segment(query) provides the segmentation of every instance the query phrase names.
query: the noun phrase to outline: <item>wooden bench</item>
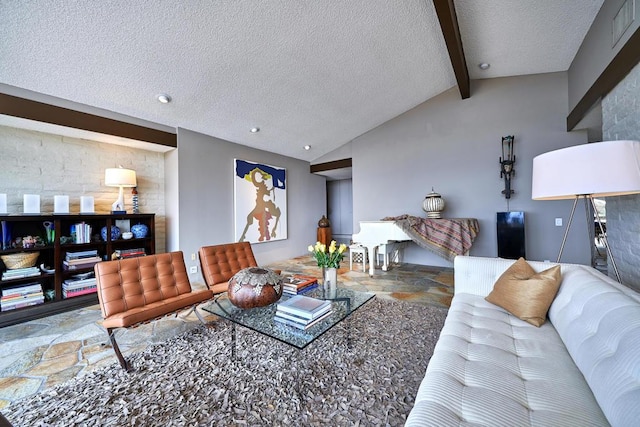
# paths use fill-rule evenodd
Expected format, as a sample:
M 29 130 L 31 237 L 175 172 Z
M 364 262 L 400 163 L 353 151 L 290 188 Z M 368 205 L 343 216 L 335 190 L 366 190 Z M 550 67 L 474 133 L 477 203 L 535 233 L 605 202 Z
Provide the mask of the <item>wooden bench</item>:
M 129 259 L 109 261 L 97 263 L 94 267 L 96 278 L 98 296 L 106 330 L 114 350 L 121 366 L 128 371 L 132 368 L 124 358 L 116 342 L 114 333 L 116 329 L 133 327 L 188 308 L 194 309 L 199 304 L 212 298 L 214 294 L 211 289 L 193 290 L 189 281 L 182 251 L 177 251 Z M 204 323 L 197 310 L 195 310 L 196 315 Z

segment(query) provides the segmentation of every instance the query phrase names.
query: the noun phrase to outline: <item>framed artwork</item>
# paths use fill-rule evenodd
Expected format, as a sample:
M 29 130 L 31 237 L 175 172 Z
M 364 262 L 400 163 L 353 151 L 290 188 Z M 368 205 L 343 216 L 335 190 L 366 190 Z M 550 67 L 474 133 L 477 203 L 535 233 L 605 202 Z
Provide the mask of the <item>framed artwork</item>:
M 247 241 L 253 243 L 287 239 L 287 214 L 286 169 L 244 160 L 234 159 L 234 216 L 235 242 Z

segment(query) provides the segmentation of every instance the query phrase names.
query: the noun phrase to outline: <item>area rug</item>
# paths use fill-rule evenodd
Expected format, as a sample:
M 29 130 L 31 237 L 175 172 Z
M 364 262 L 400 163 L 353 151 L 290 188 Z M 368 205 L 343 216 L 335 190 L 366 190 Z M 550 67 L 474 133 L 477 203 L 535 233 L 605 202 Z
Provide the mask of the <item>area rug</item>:
M 248 329 L 237 327 L 237 359 L 231 360 L 231 325 L 221 319 L 208 326 L 201 326 L 130 357 L 135 371 L 127 373 L 115 364 L 77 378 L 20 401 L 3 410 L 3 414 L 16 426 L 263 426 L 298 425 L 311 426 L 402 426 L 409 412 L 446 316 L 446 310 L 435 307 L 374 299 L 301 351 Z

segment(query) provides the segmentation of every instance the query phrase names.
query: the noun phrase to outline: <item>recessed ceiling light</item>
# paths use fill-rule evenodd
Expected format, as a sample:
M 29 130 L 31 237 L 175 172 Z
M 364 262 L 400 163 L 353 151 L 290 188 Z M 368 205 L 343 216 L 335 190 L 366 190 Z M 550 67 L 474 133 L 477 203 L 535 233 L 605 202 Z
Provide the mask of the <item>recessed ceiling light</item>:
M 309 149 L 310 151 L 311 147 L 310 145 L 306 145 L 305 144 L 304 149 L 308 151 Z
M 158 101 L 164 104 L 171 102 L 171 97 L 167 94 L 159 94 L 157 97 Z
M 485 62 L 478 64 L 478 67 L 482 70 L 486 70 L 490 68 L 490 64 L 488 63 L 483 63 Z
M 250 132 L 253 133 L 257 133 L 261 130 L 260 129 L 259 127 L 254 127 L 250 129 Z

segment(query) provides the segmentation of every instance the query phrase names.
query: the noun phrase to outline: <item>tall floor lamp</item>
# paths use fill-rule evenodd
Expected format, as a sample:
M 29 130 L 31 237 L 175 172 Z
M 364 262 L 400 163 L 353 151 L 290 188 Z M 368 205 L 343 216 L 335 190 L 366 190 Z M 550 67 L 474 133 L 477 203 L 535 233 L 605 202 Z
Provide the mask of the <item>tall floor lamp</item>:
M 609 259 L 618 281 L 622 282 L 597 210 L 593 198 L 626 195 L 640 193 L 640 141 L 621 140 L 585 144 L 548 152 L 535 157 L 533 161 L 532 190 L 532 200 L 551 200 L 574 199 L 573 207 L 565 231 L 557 261 L 560 261 L 575 211 L 578 199 L 584 198 L 587 218 L 589 218 L 589 204 L 593 208 Z M 590 238 L 591 236 L 589 220 L 587 224 Z

